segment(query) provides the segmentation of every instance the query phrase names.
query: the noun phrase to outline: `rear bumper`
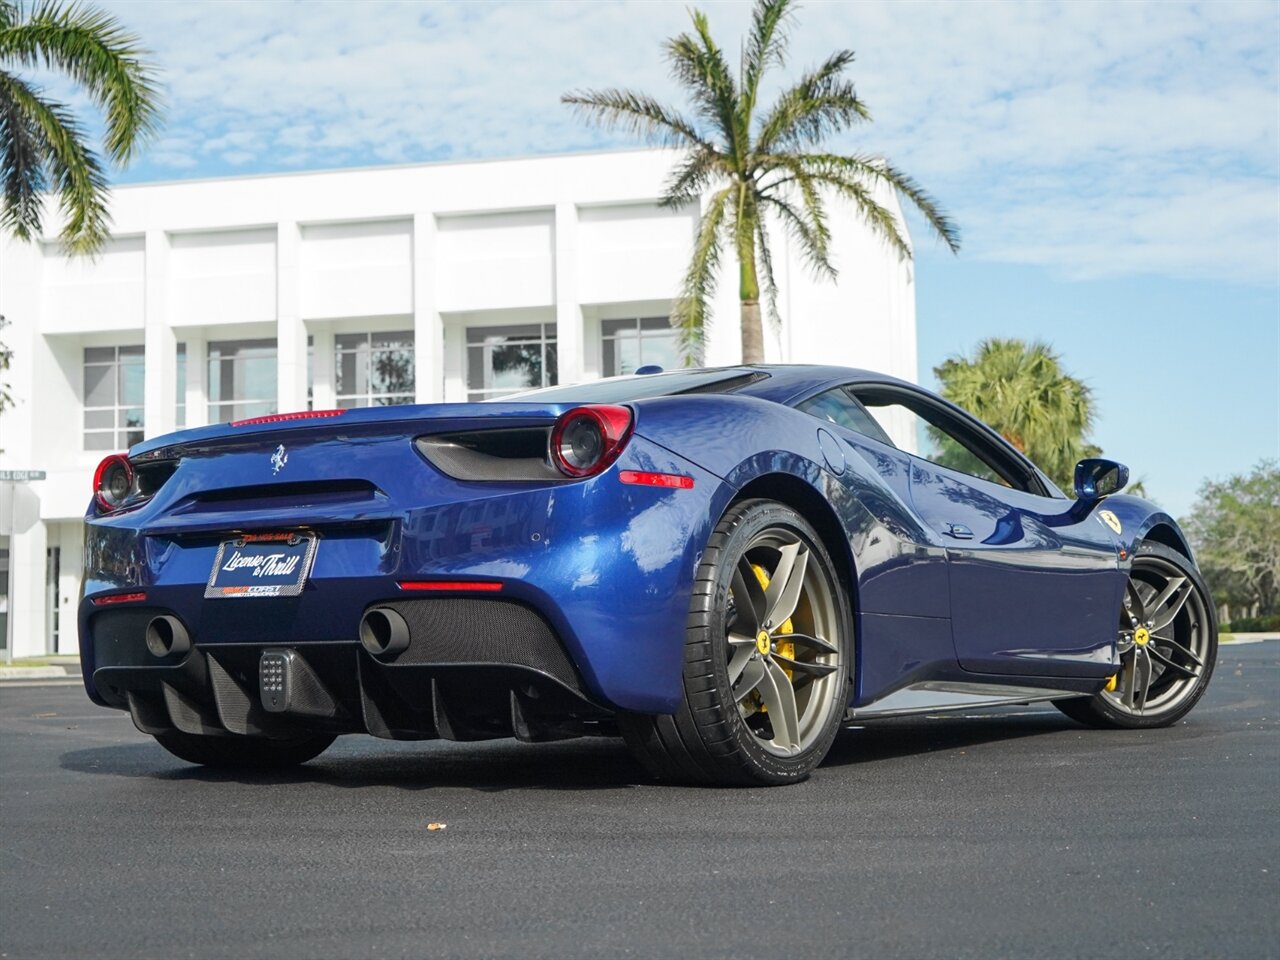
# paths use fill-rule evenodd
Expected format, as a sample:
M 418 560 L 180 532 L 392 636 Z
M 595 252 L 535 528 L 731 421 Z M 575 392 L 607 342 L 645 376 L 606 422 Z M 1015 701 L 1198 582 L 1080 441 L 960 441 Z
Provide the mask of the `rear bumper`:
M 375 659 L 356 642 L 302 643 L 290 646 L 255 643 L 202 644 L 177 654 L 157 657 L 140 641 L 151 618 L 174 613 L 158 606 L 99 612 L 92 624 L 93 668 L 85 680 L 96 700 L 130 712 L 138 728 L 149 735 L 175 729 L 189 734 L 291 737 L 307 731 L 362 732 L 385 738 L 473 740 L 513 736 L 526 740 L 549 740 L 564 736 L 612 732 L 611 712 L 590 695 L 550 624 L 533 609 L 511 600 L 430 598 L 387 604 L 403 616 L 411 631 L 408 646 L 393 657 Z M 263 657 L 289 657 L 288 697 L 273 700 L 270 674 L 264 681 Z
M 457 649 L 441 660 L 441 644 L 405 652 L 419 661 L 367 666 L 402 680 L 414 710 L 430 699 L 431 681 L 449 673 L 451 686 L 478 691 L 491 676 L 507 700 L 515 686 L 494 674 L 533 669 L 595 709 L 668 714 L 679 704 L 685 621 L 694 572 L 711 527 L 733 494 L 722 480 L 636 436 L 614 468 L 585 482 L 547 486 L 459 485 L 447 502 L 424 503 L 410 492 L 371 503 L 327 506 L 319 512 L 277 508 L 266 515 L 237 511 L 232 500 L 219 514 L 153 507 L 87 523 L 85 593 L 79 612 L 82 665 L 88 695 L 105 706 L 128 707 L 128 697 L 103 691 L 109 685 L 128 693 L 129 684 L 108 683 L 107 669 L 172 669 L 172 665 L 149 662 L 142 634 L 149 616 L 173 615 L 183 622 L 199 656 L 216 664 L 268 648 L 297 648 L 309 662 L 323 649 L 346 650 L 345 672 L 356 675 L 360 620 L 371 606 L 419 603 L 397 585 L 406 579 L 480 579 L 501 584 L 501 592 L 466 602 L 506 605 L 474 608 L 458 622 L 450 606 L 411 606 L 423 632 L 443 623 Z M 204 590 L 219 542 L 234 533 L 306 528 L 321 538 L 311 576 L 298 597 L 205 600 Z M 482 612 L 525 610 L 544 626 L 568 671 L 547 669 L 547 661 L 534 661 L 507 620 Z M 621 469 L 675 472 L 695 477 L 694 490 L 675 490 L 622 485 L 616 476 Z M 136 616 L 127 635 L 108 650 L 101 641 L 116 613 Z M 120 607 L 95 605 L 104 594 L 144 590 L 145 600 Z M 455 602 L 443 595 L 422 603 Z

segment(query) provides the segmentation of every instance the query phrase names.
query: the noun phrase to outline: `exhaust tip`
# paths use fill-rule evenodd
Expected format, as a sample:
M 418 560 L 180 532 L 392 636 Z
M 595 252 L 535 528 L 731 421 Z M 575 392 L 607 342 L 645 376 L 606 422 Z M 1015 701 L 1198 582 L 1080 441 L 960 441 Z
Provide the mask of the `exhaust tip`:
M 408 648 L 410 636 L 408 625 L 402 616 L 396 611 L 388 607 L 375 607 L 366 613 L 360 622 L 360 641 L 365 650 L 375 657 L 381 659 L 392 659 Z
M 145 632 L 145 642 L 150 653 L 159 658 L 184 654 L 190 650 L 191 645 L 188 632 L 180 620 L 171 616 L 158 616 L 148 622 Z

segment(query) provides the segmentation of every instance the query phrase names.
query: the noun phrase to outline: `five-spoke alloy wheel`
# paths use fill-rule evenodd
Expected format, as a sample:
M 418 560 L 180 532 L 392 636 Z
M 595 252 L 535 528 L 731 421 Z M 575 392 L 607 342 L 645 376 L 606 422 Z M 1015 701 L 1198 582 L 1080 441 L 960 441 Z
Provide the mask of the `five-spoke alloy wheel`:
M 1172 724 L 1186 714 L 1201 696 L 1209 680 L 1216 659 L 1217 643 L 1214 609 L 1207 590 L 1195 567 L 1181 554 L 1158 543 L 1143 542 L 1136 551 L 1125 592 L 1120 617 L 1117 647 L 1120 668 L 1103 690 L 1091 698 L 1057 701 L 1057 705 L 1069 716 L 1092 725 L 1110 727 L 1156 727 Z
M 687 626 L 683 704 L 674 716 L 628 716 L 620 719 L 625 738 L 646 767 L 659 777 L 693 782 L 775 784 L 802 780 L 824 758 L 842 719 L 848 697 L 853 643 L 848 604 L 833 562 L 813 527 L 791 508 L 772 501 L 752 500 L 733 505 L 715 528 L 699 566 Z

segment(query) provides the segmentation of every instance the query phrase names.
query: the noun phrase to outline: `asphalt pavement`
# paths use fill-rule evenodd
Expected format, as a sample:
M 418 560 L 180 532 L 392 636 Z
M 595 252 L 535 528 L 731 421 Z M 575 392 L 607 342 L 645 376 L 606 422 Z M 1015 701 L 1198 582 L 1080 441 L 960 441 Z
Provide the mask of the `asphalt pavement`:
M 1202 704 L 1174 728 L 1147 732 L 1093 731 L 1041 706 L 872 724 L 841 733 L 825 766 L 803 785 L 771 789 L 694 789 L 651 784 L 618 741 L 584 740 L 548 745 L 409 743 L 342 737 L 324 756 L 287 775 L 226 775 L 188 766 L 136 732 L 126 715 L 93 706 L 75 684 L 0 687 L 0 957 L 763 957 L 1280 958 L 1280 641 L 1223 647 L 1215 678 Z

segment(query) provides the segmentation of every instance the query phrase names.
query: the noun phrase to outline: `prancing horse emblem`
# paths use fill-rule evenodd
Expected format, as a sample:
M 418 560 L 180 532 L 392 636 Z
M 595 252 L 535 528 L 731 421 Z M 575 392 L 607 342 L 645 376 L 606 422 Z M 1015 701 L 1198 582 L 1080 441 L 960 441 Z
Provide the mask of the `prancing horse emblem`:
M 270 459 L 273 469 L 273 475 L 278 474 L 288 461 L 288 457 L 284 445 L 282 444 L 277 447 Z

